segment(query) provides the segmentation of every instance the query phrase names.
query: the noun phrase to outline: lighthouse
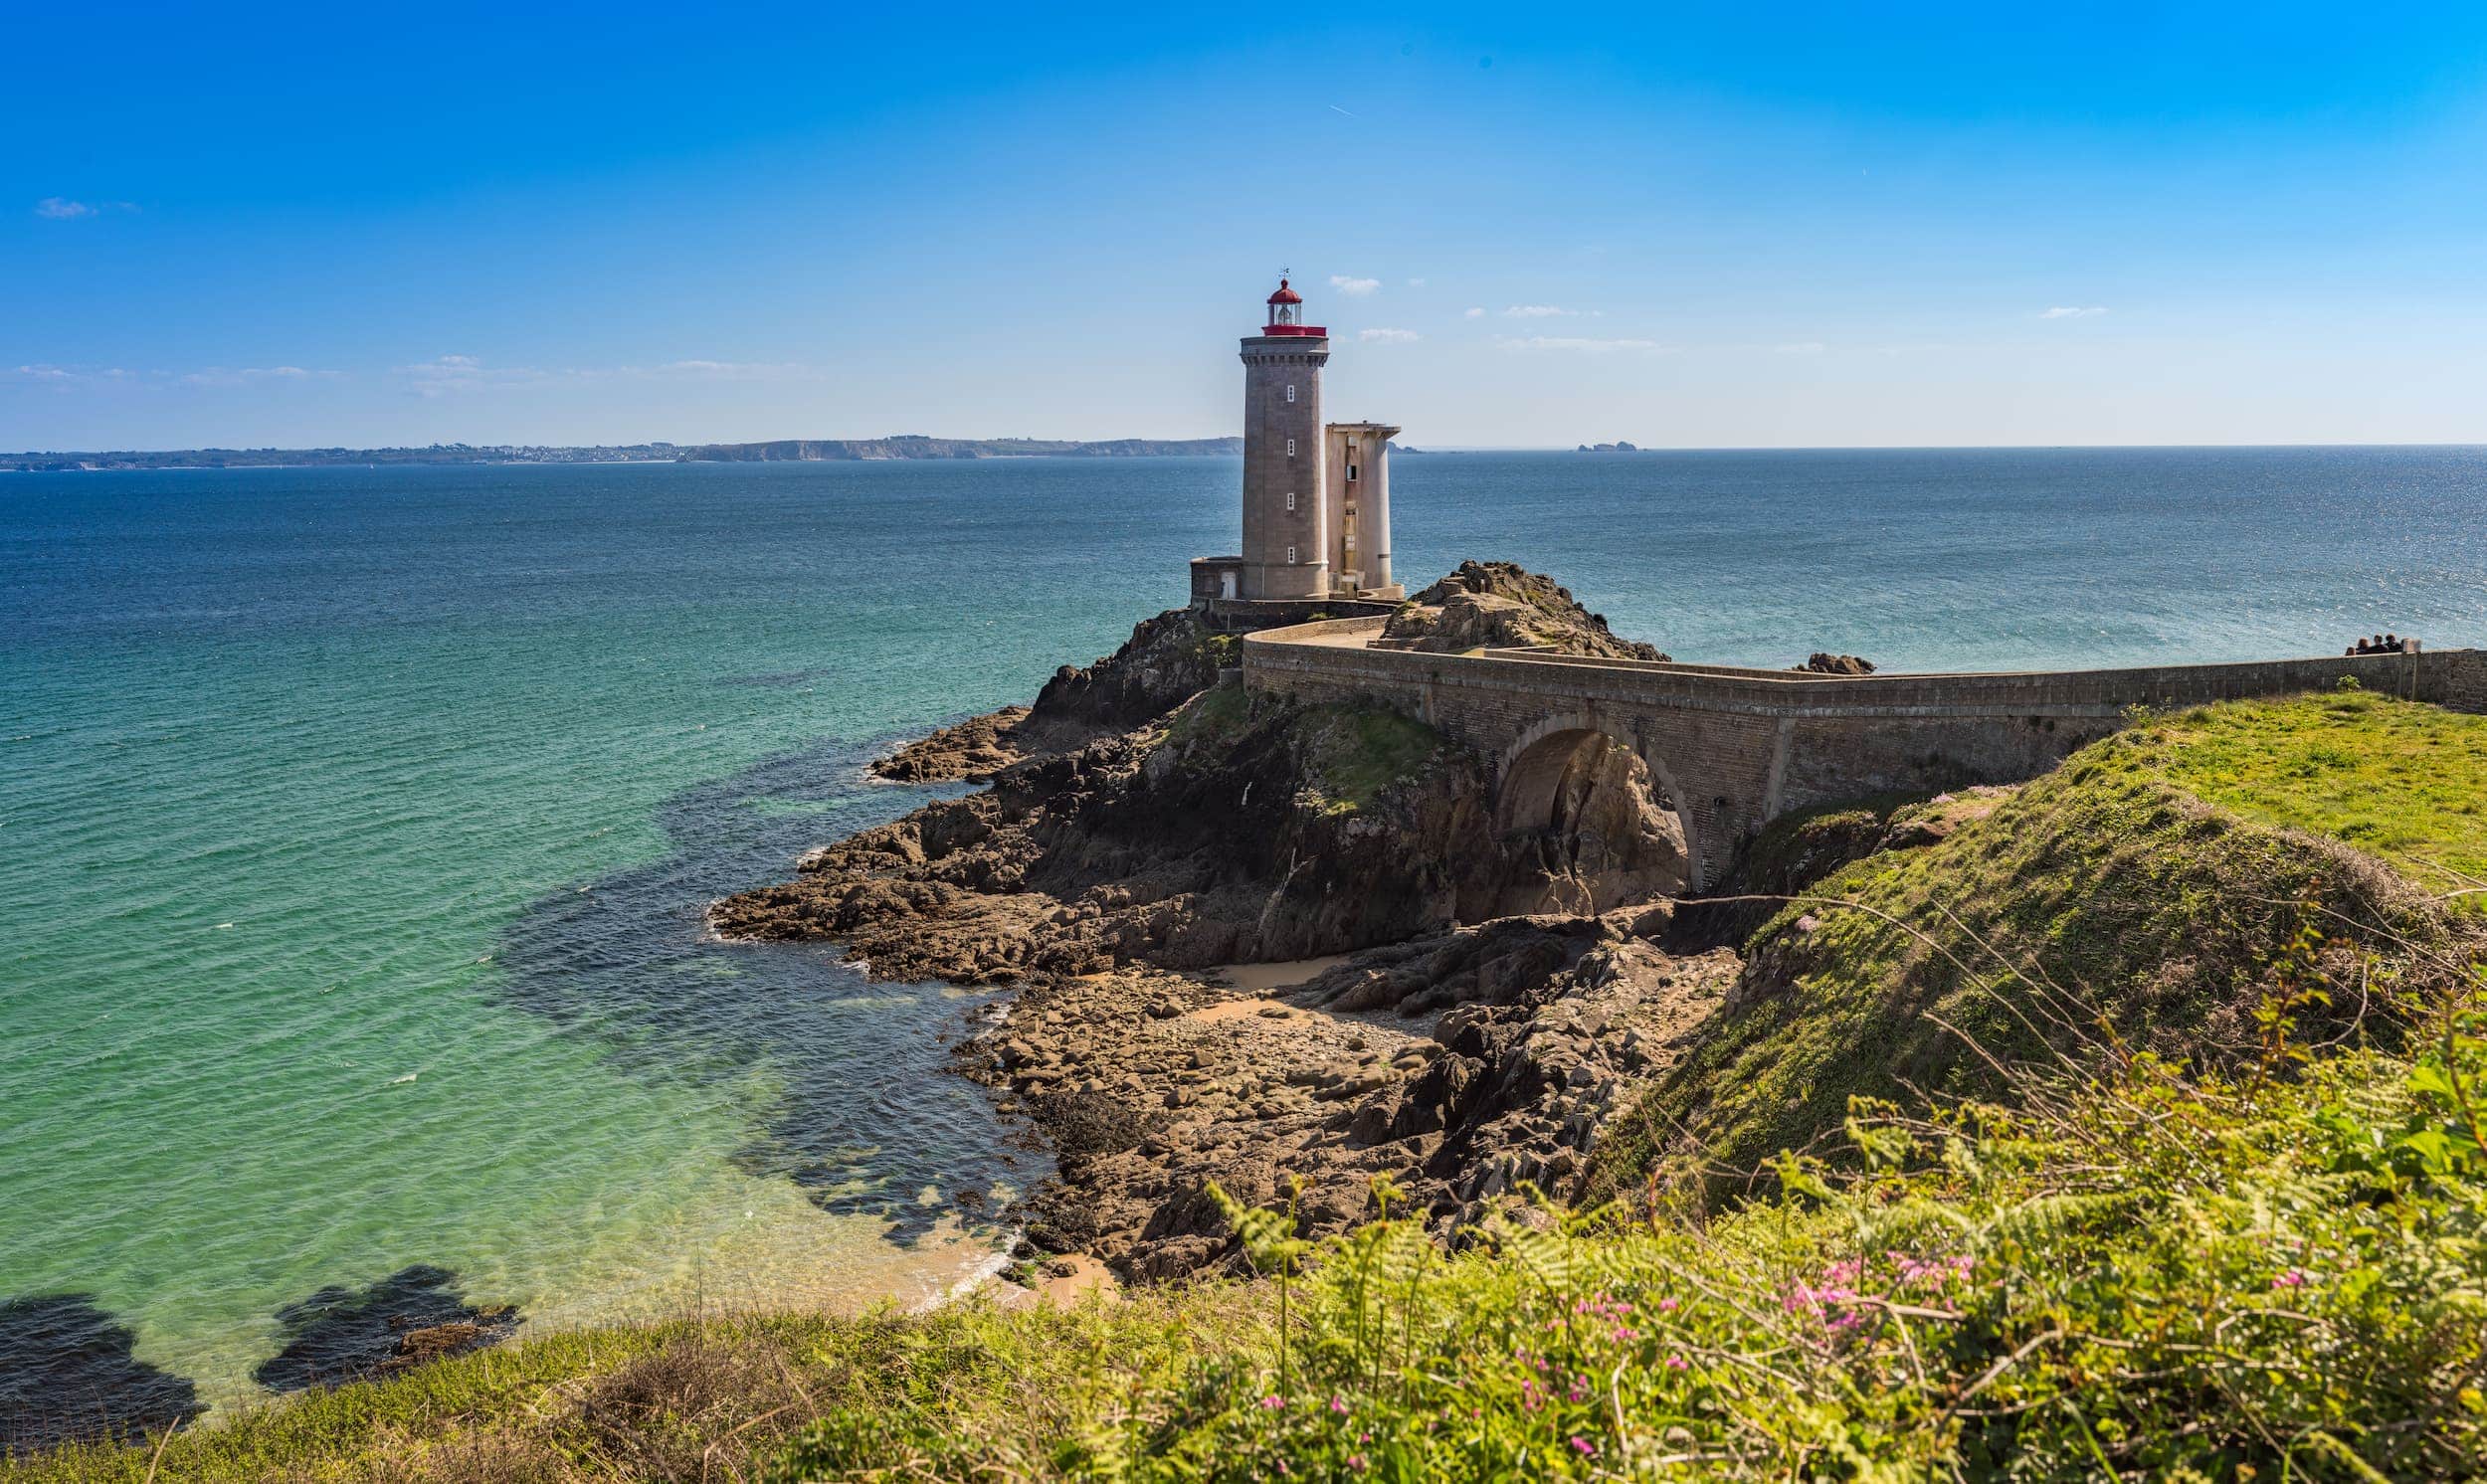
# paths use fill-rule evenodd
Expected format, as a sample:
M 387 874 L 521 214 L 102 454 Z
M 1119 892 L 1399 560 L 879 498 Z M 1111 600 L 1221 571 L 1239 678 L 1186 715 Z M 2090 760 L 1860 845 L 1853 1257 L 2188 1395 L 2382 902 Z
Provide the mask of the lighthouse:
M 1244 337 L 1240 345 L 1245 380 L 1241 596 L 1249 599 L 1321 598 L 1331 593 L 1331 566 L 1324 498 L 1326 464 L 1322 417 L 1322 370 L 1330 355 L 1326 328 L 1304 323 L 1302 297 L 1283 279 L 1266 300 L 1266 320 L 1258 333 Z
M 1302 296 L 1283 278 L 1266 299 L 1262 326 L 1241 340 L 1244 393 L 1241 556 L 1196 558 L 1192 564 L 1192 593 L 1195 604 L 1369 598 L 1395 600 L 1405 593 L 1391 578 L 1388 459 L 1389 438 L 1401 430 L 1382 423 L 1324 425 L 1322 376 L 1330 354 L 1326 327 L 1305 323 Z

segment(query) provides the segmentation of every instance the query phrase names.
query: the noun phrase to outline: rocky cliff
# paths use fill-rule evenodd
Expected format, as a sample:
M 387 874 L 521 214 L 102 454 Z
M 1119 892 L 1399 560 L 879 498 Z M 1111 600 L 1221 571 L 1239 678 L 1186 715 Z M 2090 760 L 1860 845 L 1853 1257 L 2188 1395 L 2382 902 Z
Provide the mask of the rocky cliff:
M 1502 858 L 1489 837 L 1476 762 L 1420 725 L 1378 708 L 1250 703 L 1240 689 L 1210 690 L 1159 723 L 1006 767 L 978 794 L 939 803 L 807 856 L 795 881 L 729 898 L 711 911 L 720 932 L 755 937 L 836 939 L 886 976 L 1000 984 L 1034 973 L 1084 974 L 1136 963 L 1181 968 L 1336 953 L 1404 937 L 1454 921 L 1462 898 L 1499 889 Z
M 1014 706 L 966 720 L 910 744 L 871 765 L 878 777 L 901 782 L 985 781 L 1016 761 L 1073 751 L 1090 742 L 1160 718 L 1216 682 L 1220 669 L 1236 664 L 1240 634 L 1250 624 L 1213 624 L 1199 612 L 1178 608 L 1141 622 L 1120 649 L 1084 667 L 1063 665 L 1048 680 L 1032 706 Z

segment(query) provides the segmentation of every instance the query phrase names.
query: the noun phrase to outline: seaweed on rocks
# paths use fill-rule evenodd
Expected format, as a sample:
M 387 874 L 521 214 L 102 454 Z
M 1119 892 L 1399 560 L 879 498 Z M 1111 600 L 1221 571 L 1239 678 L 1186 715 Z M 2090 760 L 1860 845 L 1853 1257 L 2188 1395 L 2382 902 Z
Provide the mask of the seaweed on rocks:
M 254 1380 L 280 1393 L 393 1375 L 429 1360 L 483 1347 L 507 1336 L 520 1320 L 513 1306 L 473 1304 L 457 1289 L 458 1275 L 446 1268 L 422 1264 L 406 1267 L 359 1290 L 335 1284 L 276 1311 L 288 1343 L 254 1372 Z
M 205 1410 L 193 1382 L 135 1357 L 135 1333 L 98 1306 L 93 1294 L 71 1293 L 0 1299 L 0 1457 L 81 1441 L 130 1437 L 187 1422 Z

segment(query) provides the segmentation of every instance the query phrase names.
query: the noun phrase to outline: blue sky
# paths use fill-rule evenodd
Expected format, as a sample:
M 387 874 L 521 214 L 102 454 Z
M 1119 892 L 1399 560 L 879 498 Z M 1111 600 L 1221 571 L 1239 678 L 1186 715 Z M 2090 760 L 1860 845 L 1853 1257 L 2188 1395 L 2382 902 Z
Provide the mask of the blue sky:
M 1162 9 L 748 7 L 41 7 L 20 2 L 0 131 L 0 449 L 942 436 L 1210 436 L 1241 422 L 1235 343 L 1284 265 L 1332 330 L 1331 415 L 1395 420 L 1418 446 L 1713 446 L 2487 441 L 2487 5 L 1672 6 L 1174 13 Z

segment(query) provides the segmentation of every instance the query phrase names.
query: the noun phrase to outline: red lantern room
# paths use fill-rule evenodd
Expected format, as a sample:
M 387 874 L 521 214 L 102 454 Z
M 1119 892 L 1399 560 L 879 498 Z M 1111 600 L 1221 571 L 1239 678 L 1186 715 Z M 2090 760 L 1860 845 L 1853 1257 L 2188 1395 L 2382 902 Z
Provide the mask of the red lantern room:
M 1326 327 L 1302 324 L 1302 297 L 1290 287 L 1287 279 L 1282 278 L 1279 287 L 1267 298 L 1267 320 L 1263 333 L 1269 336 L 1326 337 Z

